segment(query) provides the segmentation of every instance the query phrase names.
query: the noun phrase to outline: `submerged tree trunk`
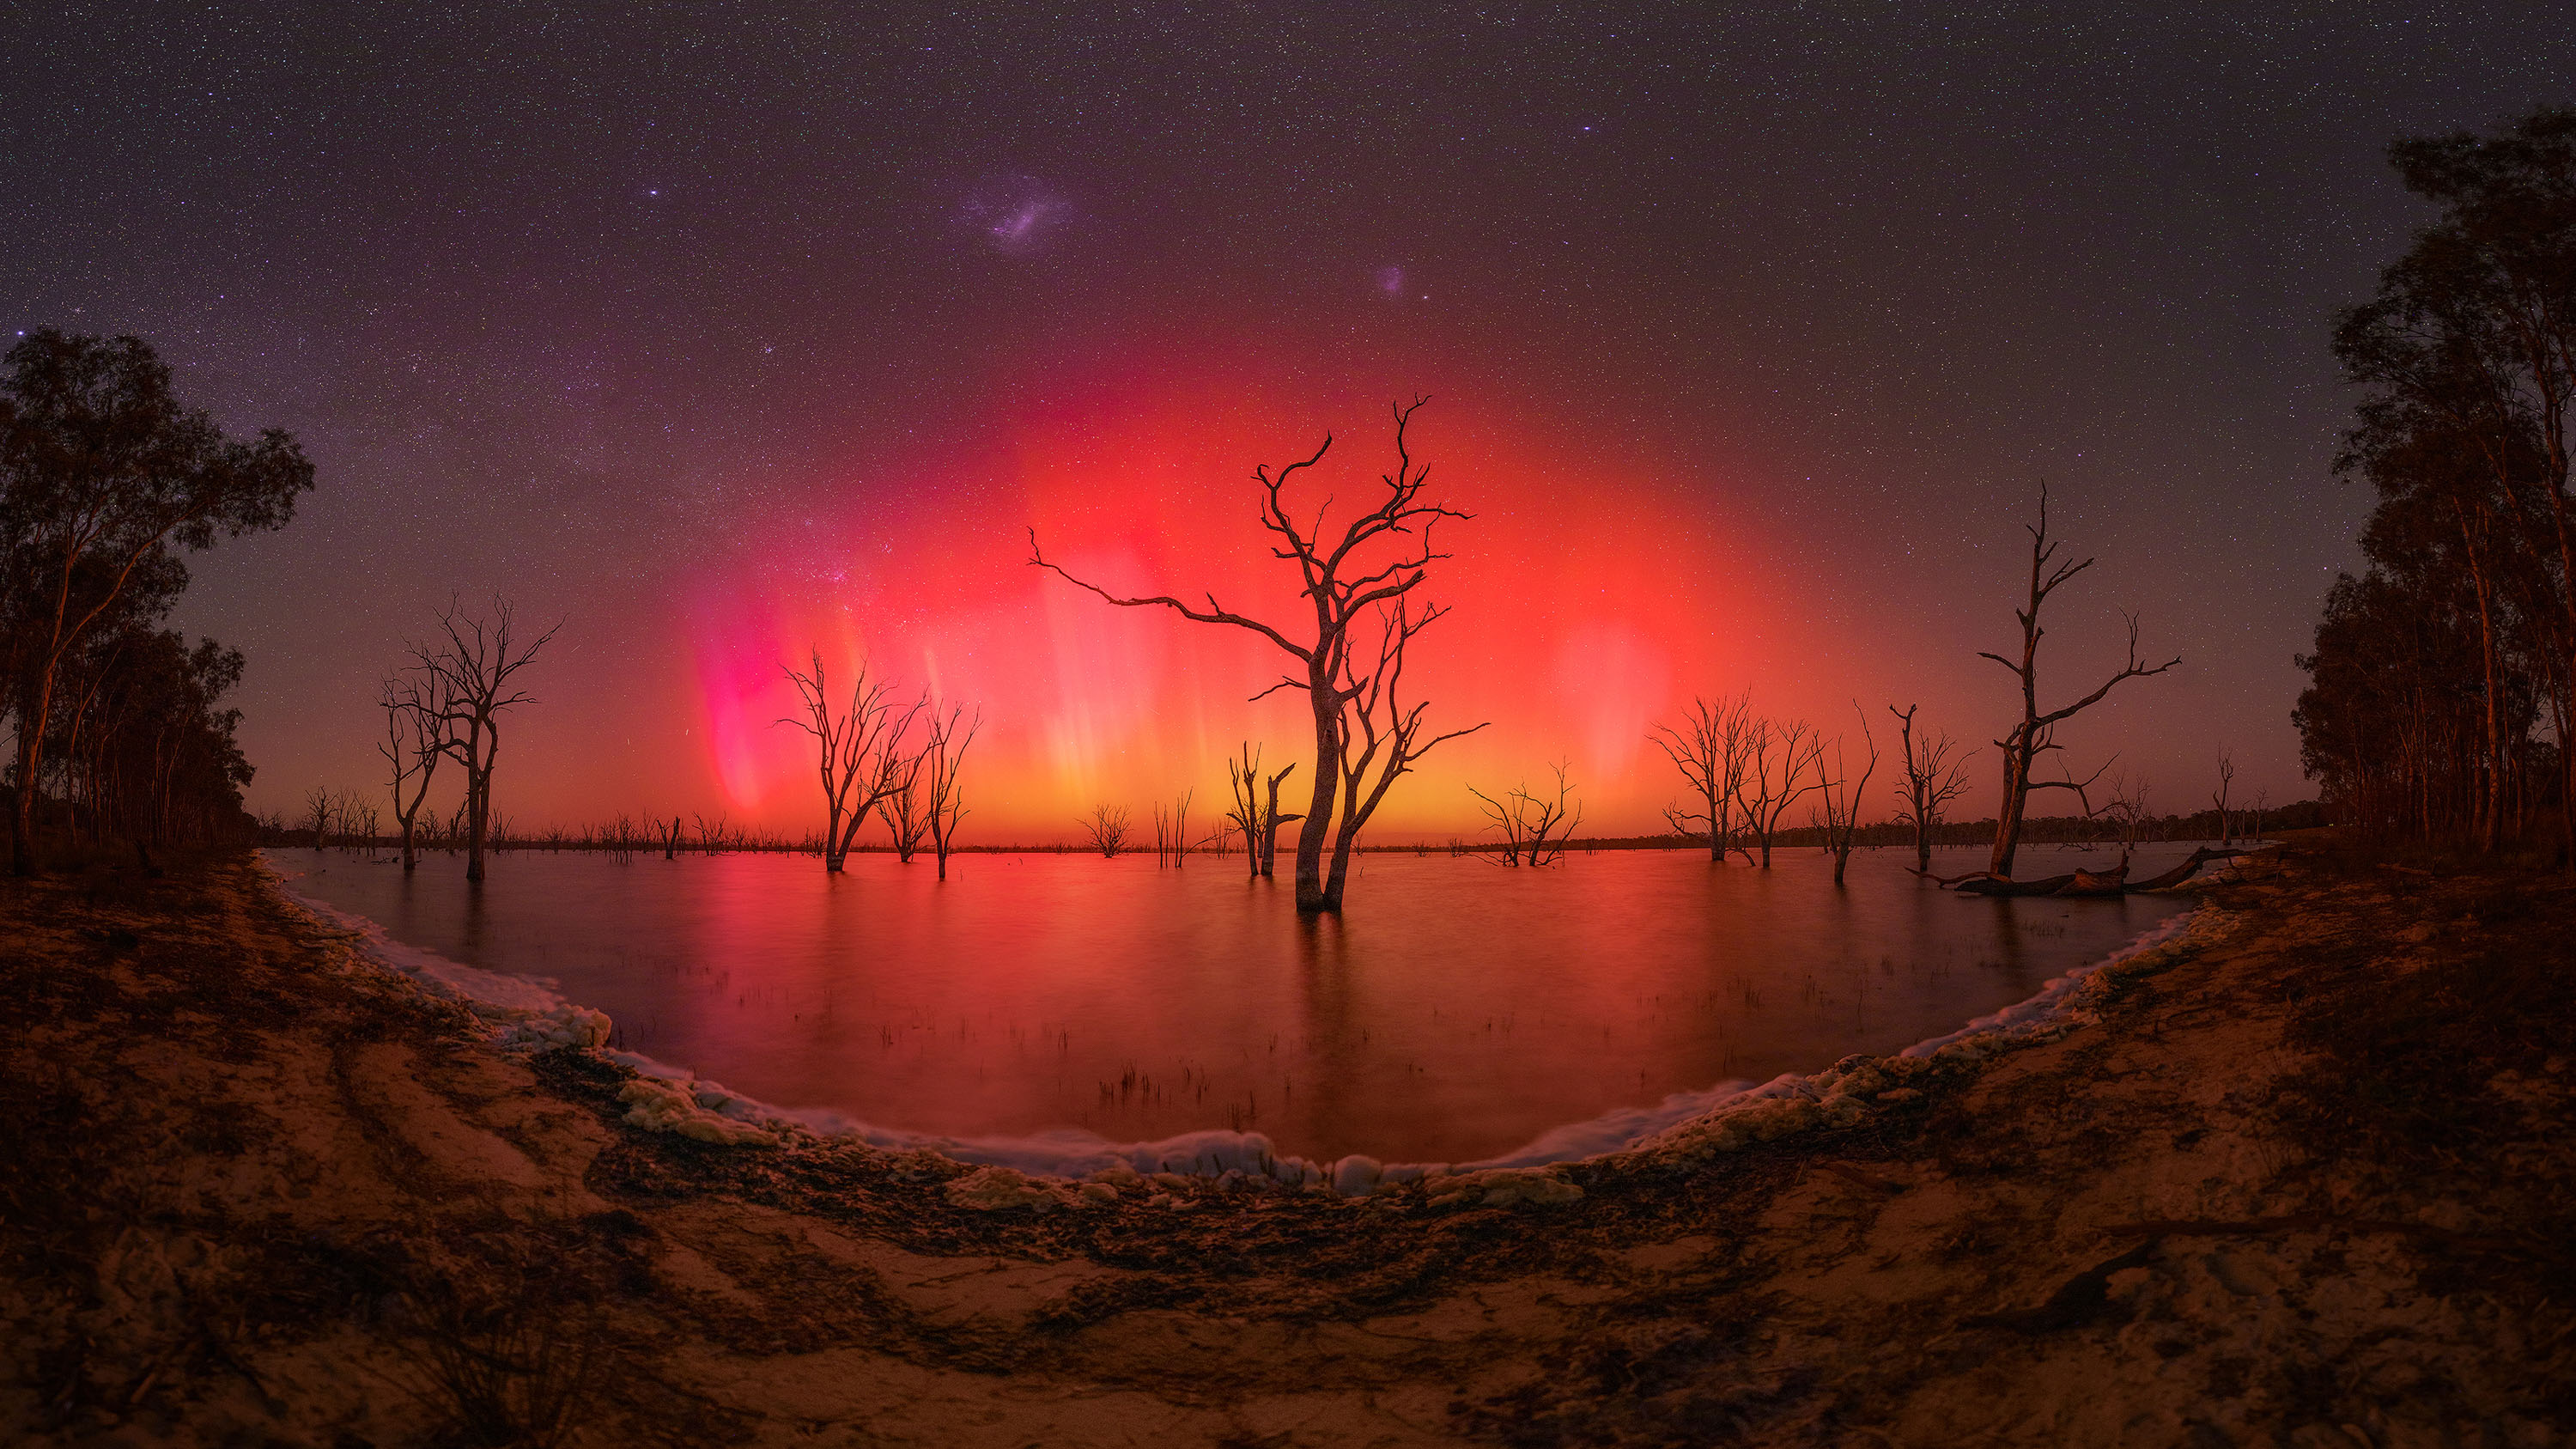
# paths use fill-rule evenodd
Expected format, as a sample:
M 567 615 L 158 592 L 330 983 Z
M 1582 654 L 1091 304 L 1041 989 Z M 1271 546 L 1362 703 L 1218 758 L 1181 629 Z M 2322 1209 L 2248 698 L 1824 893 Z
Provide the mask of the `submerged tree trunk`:
M 1309 806 L 1300 824 L 1294 870 L 1295 906 L 1302 914 L 1339 909 L 1343 883 L 1338 852 L 1331 880 L 1325 876 L 1324 847 L 1331 828 L 1342 772 L 1341 704 L 1335 694 L 1331 663 L 1318 651 L 1308 690 L 1313 706 L 1316 764 Z

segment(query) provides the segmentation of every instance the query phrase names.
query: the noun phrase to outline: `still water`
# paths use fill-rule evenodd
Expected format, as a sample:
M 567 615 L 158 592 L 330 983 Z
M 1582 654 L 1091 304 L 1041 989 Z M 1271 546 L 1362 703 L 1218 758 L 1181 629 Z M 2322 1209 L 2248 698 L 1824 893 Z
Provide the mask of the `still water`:
M 862 854 L 836 879 L 809 856 L 500 855 L 478 891 L 454 856 L 431 855 L 413 877 L 356 853 L 269 851 L 295 891 L 380 923 L 394 940 L 483 968 L 536 978 L 615 1019 L 620 1044 L 782 1107 L 834 1109 L 875 1126 L 982 1139 L 1074 1129 L 1131 1142 L 1215 1127 L 1266 1133 L 1281 1150 L 1322 1160 L 1360 1151 L 1391 1161 L 1466 1161 L 1513 1151 L 1550 1132 L 1727 1083 L 1820 1068 L 1853 1051 L 1888 1053 L 2028 996 L 2052 975 L 2101 958 L 2191 903 L 2175 896 L 2066 901 L 1959 898 L 1909 876 L 1910 851 L 1861 851 L 1840 891 L 1817 851 L 1782 852 L 1768 872 L 1684 852 L 1602 852 L 1536 871 L 1435 854 L 1362 856 L 1341 919 L 1300 920 L 1286 882 L 1246 882 L 1239 861 L 1195 856 L 1184 869 L 1158 869 L 1151 856 L 966 855 L 938 882 L 930 864 Z M 2106 855 L 2025 847 L 2025 873 L 2055 873 Z M 2142 850 L 2137 874 L 2163 869 L 2189 846 Z M 1945 874 L 1981 865 L 1981 850 L 1936 857 Z

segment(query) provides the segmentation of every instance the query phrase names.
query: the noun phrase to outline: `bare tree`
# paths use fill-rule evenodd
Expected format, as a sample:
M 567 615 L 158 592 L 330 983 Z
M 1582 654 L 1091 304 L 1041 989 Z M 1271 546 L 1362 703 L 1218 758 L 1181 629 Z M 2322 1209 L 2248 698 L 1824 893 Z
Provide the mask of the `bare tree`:
M 2236 770 L 2231 757 L 2223 744 L 2218 754 L 2217 775 L 2218 785 L 2212 797 L 2216 809 L 2222 848 L 2233 845 L 2233 831 L 2229 808 L 2229 793 Z
M 1470 786 L 1466 787 L 1503 837 L 1502 861 L 1509 866 L 1544 866 L 1561 857 L 1566 841 L 1582 818 L 1581 806 L 1572 800 L 1573 788 L 1568 778 L 1570 761 L 1552 766 L 1559 786 L 1553 798 L 1532 793 L 1524 783 L 1504 793 L 1499 799 Z
M 1746 733 L 1742 774 L 1735 801 L 1759 850 L 1759 866 L 1770 868 L 1773 837 L 1790 808 L 1806 795 L 1823 787 L 1822 737 L 1803 721 L 1778 722 L 1757 718 Z M 1752 850 L 1739 844 L 1736 848 L 1751 862 L 1756 859 Z
M 1298 814 L 1281 812 L 1279 798 L 1282 783 L 1296 768 L 1295 761 L 1264 779 L 1259 772 L 1261 750 L 1246 740 L 1240 758 L 1228 762 L 1234 807 L 1229 817 L 1244 833 L 1250 878 L 1273 878 L 1277 836 L 1280 825 L 1303 818 Z M 1262 789 L 1266 782 L 1266 799 Z
M 2083 802 L 2085 787 L 2101 773 L 2080 782 L 2071 777 L 2054 781 L 2033 780 L 2031 767 L 2039 755 L 2062 749 L 2053 739 L 2055 726 L 2097 703 L 2124 680 L 2161 674 L 2181 663 L 2179 657 L 2151 667 L 2143 664 L 2137 649 L 2139 630 L 2135 614 L 2128 615 L 2127 660 L 2122 668 L 2091 693 L 2057 710 L 2042 712 L 2038 703 L 2036 652 L 2044 631 L 2039 621 L 2042 605 L 2056 589 L 2094 564 L 2094 558 L 2052 564 L 2061 545 L 2047 539 L 2047 489 L 2041 487 L 2038 523 L 2026 527 L 2032 538 L 2027 605 L 2015 611 L 2023 632 L 2019 662 L 1989 651 L 1978 654 L 2011 670 L 2018 679 L 2022 704 L 2022 720 L 1996 744 L 2003 753 L 2003 778 L 1990 871 L 1997 876 L 2010 878 L 2030 791 L 2047 787 L 2073 790 Z
M 1660 747 L 1683 777 L 1701 806 L 1694 812 L 1677 805 L 1665 807 L 1665 818 L 1677 835 L 1705 834 L 1712 862 L 1722 862 L 1730 843 L 1734 799 L 1741 788 L 1753 726 L 1748 692 L 1713 705 L 1696 697 L 1681 729 L 1659 724 L 1649 738 Z
M 2263 839 L 2262 828 L 2263 820 L 2268 804 L 2268 789 L 2256 790 L 2254 798 L 2254 820 L 2253 831 L 2249 839 L 2249 846 L 2260 846 Z
M 1278 833 L 1281 826 L 1305 818 L 1299 813 L 1282 813 L 1279 797 L 1282 784 L 1298 765 L 1292 761 L 1280 771 L 1268 776 L 1266 782 L 1266 800 L 1263 813 L 1258 872 L 1262 879 L 1275 879 L 1275 859 Z
M 1186 819 L 1194 794 L 1194 790 L 1185 790 L 1168 812 L 1158 803 L 1154 808 L 1155 852 L 1158 866 L 1167 864 L 1177 869 L 1184 864 L 1188 846 Z
M 400 861 L 406 875 L 417 869 L 416 824 L 439 762 L 447 756 L 445 726 L 448 704 L 442 692 L 442 677 L 433 671 L 414 670 L 382 681 L 379 703 L 386 713 L 387 737 L 376 747 L 387 762 L 394 817 L 400 830 Z
M 1844 756 L 1844 740 L 1838 736 L 1832 745 L 1835 758 L 1833 778 L 1824 782 L 1822 792 L 1826 845 L 1834 860 L 1834 883 L 1841 887 L 1855 839 L 1863 796 L 1880 756 L 1865 714 L 1855 702 L 1869 755 L 1857 782 L 1850 780 Z M 1820 758 L 1819 775 L 1824 775 Z
M 891 682 L 870 679 L 863 660 L 852 682 L 846 705 L 835 705 L 819 650 L 810 650 L 811 675 L 782 666 L 782 670 L 797 689 L 805 717 L 778 720 L 808 733 L 818 744 L 818 776 L 827 807 L 827 827 L 822 843 L 826 873 L 841 873 L 860 828 L 885 800 L 911 785 L 921 765 L 920 755 L 906 756 L 904 742 L 915 722 L 928 709 L 925 698 L 897 708 Z
M 1888 711 L 1899 719 L 1903 777 L 1896 785 L 1899 807 L 1898 819 L 1916 832 L 1917 874 L 1929 874 L 1932 851 L 1945 806 L 1969 788 L 1964 763 L 1975 751 L 1959 752 L 1958 742 L 1946 733 L 1917 740 L 1911 731 L 1919 705 L 1910 705 L 1900 713 L 1891 704 Z
M 313 833 L 313 848 L 318 852 L 326 848 L 328 832 L 334 820 L 336 801 L 335 793 L 327 787 L 316 785 L 309 788 L 303 798 L 303 825 Z
M 946 721 L 934 718 L 926 756 L 928 817 L 939 879 L 944 881 L 948 859 L 953 850 L 957 825 L 968 812 L 962 802 L 962 762 L 980 726 L 980 710 L 971 718 L 965 717 L 962 706 L 952 706 Z
M 1318 464 L 1332 444 L 1329 436 L 1310 458 L 1277 469 L 1257 468 L 1252 476 L 1264 493 L 1259 525 L 1274 537 L 1273 556 L 1296 565 L 1316 622 L 1312 642 L 1301 643 L 1269 624 L 1226 610 L 1210 592 L 1204 610 L 1170 596 L 1121 598 L 1046 561 L 1031 530 L 1032 563 L 1119 607 L 1166 607 L 1195 622 L 1229 625 L 1262 635 L 1297 662 L 1298 670 L 1271 687 L 1306 691 L 1313 719 L 1316 759 L 1312 796 L 1300 830 L 1295 872 L 1297 909 L 1309 913 L 1340 909 L 1351 846 L 1388 785 L 1434 745 L 1470 730 L 1420 739 L 1423 706 L 1397 710 L 1392 689 L 1405 645 L 1446 610 L 1407 611 L 1404 598 L 1425 581 L 1429 563 L 1447 556 L 1432 549 L 1430 531 L 1439 521 L 1470 516 L 1420 499 L 1429 469 L 1413 462 L 1405 440 L 1410 418 L 1426 399 L 1393 408 L 1397 467 L 1381 477 L 1385 495 L 1375 508 L 1349 522 L 1337 542 L 1325 539 L 1322 509 L 1303 526 L 1289 513 L 1284 491 L 1297 474 Z M 1388 616 L 1373 660 L 1364 658 L 1365 636 L 1356 642 L 1351 631 L 1373 612 Z M 1392 560 L 1372 568 L 1360 550 L 1399 537 L 1408 540 Z M 1350 767 L 1355 752 L 1379 769 L 1367 794 L 1358 792 L 1366 771 Z M 1383 722 L 1370 717 L 1372 704 L 1390 711 Z
M 1382 632 L 1370 672 L 1360 675 L 1347 654 L 1343 662 L 1340 738 L 1335 754 L 1343 774 L 1341 818 L 1333 836 L 1330 870 L 1324 883 L 1327 899 L 1338 909 L 1357 836 L 1397 779 L 1411 772 L 1413 764 L 1439 743 L 1484 729 L 1486 722 L 1423 739 L 1427 701 L 1405 705 L 1399 696 L 1406 652 L 1412 637 L 1448 612 L 1445 607 L 1427 607 L 1418 619 L 1412 614 L 1410 601 L 1398 598 L 1391 608 L 1381 608 Z
M 660 834 L 665 861 L 674 861 L 683 830 L 683 822 L 681 817 L 675 815 L 667 828 L 660 827 L 657 820 L 656 829 Z
M 1130 828 L 1129 811 L 1124 807 L 1114 807 L 1104 804 L 1096 806 L 1089 819 L 1077 818 L 1076 824 L 1084 833 L 1090 845 L 1106 858 L 1113 858 L 1123 851 Z
M 880 815 L 888 826 L 893 846 L 899 862 L 908 865 L 931 833 L 931 821 L 927 797 L 922 788 L 922 775 L 927 763 L 927 745 L 899 770 L 900 782 L 877 804 Z
M 2112 778 L 2109 794 L 2104 810 L 2119 826 L 2124 847 L 2132 851 L 2142 838 L 2144 823 L 2149 817 L 2149 801 L 2150 781 L 2144 773 L 2131 777 L 2125 770 Z
M 508 600 L 495 597 L 492 620 L 465 614 L 453 599 L 439 617 L 444 644 L 411 646 L 416 666 L 437 678 L 443 705 L 444 749 L 465 769 L 464 823 L 468 850 L 467 881 L 484 880 L 486 850 L 491 824 L 491 784 L 500 743 L 499 716 L 503 710 L 536 701 L 511 683 L 561 627 L 559 622 L 522 646 L 515 637 L 514 608 Z
M 1258 879 L 1262 872 L 1261 840 L 1263 813 L 1258 791 L 1260 749 L 1249 740 L 1242 742 L 1240 758 L 1227 760 L 1232 806 L 1228 816 L 1241 830 L 1246 848 L 1248 879 Z

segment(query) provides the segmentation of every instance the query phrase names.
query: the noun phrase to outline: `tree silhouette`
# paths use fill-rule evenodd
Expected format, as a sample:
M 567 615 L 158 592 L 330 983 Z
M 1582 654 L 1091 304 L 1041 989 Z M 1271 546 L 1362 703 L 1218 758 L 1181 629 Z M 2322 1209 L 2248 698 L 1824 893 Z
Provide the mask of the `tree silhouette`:
M 968 812 L 963 803 L 961 779 L 964 756 L 981 726 L 980 710 L 969 719 L 961 706 L 953 706 L 945 721 L 933 718 L 930 738 L 924 753 L 925 791 L 929 824 L 939 879 L 944 880 L 958 824 Z
M 1565 844 L 1583 816 L 1580 804 L 1574 801 L 1568 761 L 1552 766 L 1558 788 L 1552 797 L 1530 791 L 1525 782 L 1494 798 L 1471 785 L 1466 787 L 1503 839 L 1502 863 L 1508 866 L 1546 866 L 1561 857 Z
M 2047 489 L 2042 485 L 2037 523 L 2025 526 L 2032 539 L 2027 603 L 2015 612 L 2023 633 L 2018 660 L 1981 650 L 1979 656 L 2004 666 L 2017 676 L 2022 709 L 2021 721 L 1995 744 L 2003 753 L 2002 794 L 1989 870 L 1996 876 L 2010 877 L 2031 791 L 2058 787 L 2076 792 L 2080 802 L 2091 779 L 2034 780 L 2031 769 L 2038 756 L 2063 749 L 2052 737 L 2057 725 L 2100 702 L 2121 681 L 2160 674 L 2180 664 L 2179 656 L 2149 668 L 2137 654 L 2138 627 L 2135 615 L 2128 615 L 2128 651 L 2125 666 L 2090 693 L 2059 709 L 2043 712 L 2038 705 L 2037 651 L 2045 632 L 2039 620 L 2042 606 L 2054 591 L 2095 564 L 2093 557 L 2061 562 L 2056 559 L 2061 545 L 2048 539 Z
M 443 692 L 443 676 L 415 669 L 382 681 L 378 705 L 386 714 L 386 737 L 376 748 L 387 763 L 395 819 L 400 829 L 400 868 L 407 874 L 416 870 L 416 822 L 440 760 L 447 757 L 445 726 L 450 704 Z
M 160 617 L 188 580 L 177 551 L 206 549 L 219 537 L 280 528 L 291 518 L 297 496 L 312 487 L 313 469 L 290 434 L 270 428 L 251 441 L 228 440 L 205 413 L 181 406 L 168 369 L 141 339 L 72 335 L 46 327 L 11 348 L 0 383 L 0 607 L 5 609 L 9 693 L 5 703 L 18 737 L 10 864 L 15 875 L 33 874 L 34 810 L 62 666 L 95 630 L 111 622 L 121 606 L 138 627 Z
M 2340 807 L 2360 823 L 2424 836 L 2467 828 L 2489 848 L 2526 814 L 2525 775 L 2547 769 L 2569 840 L 2576 835 L 2576 667 L 2576 497 L 2570 490 L 2571 414 L 2576 414 L 2576 108 L 2541 108 L 2495 132 L 2400 140 L 2389 155 L 2406 188 L 2442 208 L 2405 254 L 2382 272 L 2377 295 L 2339 318 L 2333 350 L 2364 396 L 2336 468 L 2375 483 L 2382 498 L 2363 540 L 2372 568 L 2362 579 L 2338 579 L 2306 666 L 2316 677 L 2297 709 L 2305 761 Z M 2531 729 L 2545 711 L 2556 746 L 2535 744 Z M 2475 704 L 2463 708 L 2456 683 L 2465 675 Z
M 1820 733 L 1801 720 L 1779 722 L 1754 718 L 1745 734 L 1743 763 L 1735 802 L 1759 851 L 1758 865 L 1767 870 L 1771 863 L 1772 843 L 1780 822 L 1798 799 L 1825 786 L 1822 758 L 1824 743 Z M 1750 864 L 1755 860 L 1754 849 L 1738 846 Z
M 1975 752 L 1958 753 L 1957 743 L 1947 733 L 1916 739 L 1912 729 L 1919 705 L 1910 705 L 1900 713 L 1890 704 L 1887 709 L 1900 720 L 1900 750 L 1902 777 L 1896 786 L 1899 803 L 1899 819 L 1915 830 L 1918 874 L 1928 874 L 1938 826 L 1946 804 L 1969 788 L 1963 762 Z
M 1429 468 L 1414 462 L 1405 439 L 1412 416 L 1428 399 L 1393 407 L 1396 468 L 1380 477 L 1385 494 L 1375 508 L 1349 521 L 1338 539 L 1326 538 L 1323 508 L 1303 526 L 1289 512 L 1286 491 L 1297 475 L 1319 464 L 1333 443 L 1330 435 L 1308 459 L 1252 474 L 1263 495 L 1258 525 L 1274 539 L 1273 557 L 1294 564 L 1314 616 L 1314 636 L 1303 643 L 1276 626 L 1227 609 L 1209 592 L 1203 609 L 1168 595 L 1122 598 L 1047 561 L 1032 528 L 1030 563 L 1119 607 L 1165 607 L 1195 622 L 1241 628 L 1260 635 L 1296 661 L 1297 668 L 1261 694 L 1284 688 L 1306 692 L 1314 721 L 1315 765 L 1311 798 L 1300 827 L 1295 873 L 1297 908 L 1306 914 L 1340 909 L 1351 848 L 1390 785 L 1435 745 L 1485 726 L 1424 737 L 1425 704 L 1403 705 L 1397 695 L 1406 649 L 1414 637 L 1447 612 L 1441 607 L 1412 608 L 1407 597 L 1427 580 L 1429 564 L 1447 556 L 1433 550 L 1430 532 L 1439 521 L 1471 516 L 1421 499 Z M 1381 622 L 1373 646 L 1365 625 L 1372 616 Z M 1392 560 L 1369 548 L 1394 544 Z
M 825 872 L 843 873 L 847 855 L 871 813 L 900 790 L 910 787 L 922 764 L 922 755 L 906 755 L 903 744 L 914 723 L 929 709 L 926 697 L 897 709 L 892 683 L 870 679 L 863 660 L 852 682 L 846 704 L 835 704 L 819 649 L 809 651 L 811 674 L 781 666 L 798 693 L 804 716 L 778 720 L 806 732 L 816 741 L 818 777 L 827 807 L 827 827 L 822 841 Z
M 1834 884 L 1843 885 L 1849 857 L 1855 843 L 1862 800 L 1879 761 L 1879 752 L 1865 714 L 1855 701 L 1853 706 L 1861 724 L 1869 755 L 1856 782 L 1849 776 L 1844 755 L 1844 739 L 1838 736 L 1831 746 L 1835 759 L 1830 778 L 1822 784 L 1822 812 L 1826 847 L 1834 860 Z M 1820 755 L 1819 776 L 1825 775 Z
M 1665 808 L 1665 818 L 1676 834 L 1705 834 L 1712 862 L 1722 862 L 1731 841 L 1734 800 L 1742 787 L 1754 727 L 1748 692 L 1714 704 L 1696 697 L 1682 729 L 1660 725 L 1649 735 L 1684 778 L 1699 806 L 1695 812 L 1676 805 Z
M 1089 818 L 1077 818 L 1076 823 L 1084 832 L 1089 844 L 1106 858 L 1114 858 L 1125 849 L 1126 838 L 1130 831 L 1130 818 L 1128 809 L 1104 804 L 1095 807 Z
M 462 808 L 468 856 L 466 879 L 477 883 L 486 877 L 486 852 L 493 832 L 491 790 L 500 744 L 500 717 L 503 711 L 537 701 L 513 682 L 561 628 L 560 621 L 524 643 L 516 635 L 514 605 L 496 595 L 490 618 L 465 613 L 453 600 L 439 615 L 442 642 L 412 646 L 416 666 L 435 676 L 443 699 L 444 749 L 465 771 L 465 793 Z

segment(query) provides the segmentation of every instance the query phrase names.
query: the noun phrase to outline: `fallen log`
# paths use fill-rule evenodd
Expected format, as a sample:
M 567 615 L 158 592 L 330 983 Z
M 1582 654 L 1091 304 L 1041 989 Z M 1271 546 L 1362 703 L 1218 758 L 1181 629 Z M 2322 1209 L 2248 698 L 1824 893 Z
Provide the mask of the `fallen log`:
M 1986 871 L 1939 882 L 1961 894 L 2008 897 L 2113 898 L 2131 893 L 2172 889 L 2188 881 L 2208 860 L 2234 858 L 2244 851 L 2202 848 L 2176 867 L 2144 881 L 2126 881 L 2127 863 L 2114 872 L 2079 871 L 2023 883 Z
M 2127 886 L 2129 892 L 2153 891 L 2169 889 L 2180 885 L 2198 872 L 2202 865 L 2213 859 L 2231 859 L 2246 853 L 2242 850 L 2226 849 L 2213 849 L 2204 847 L 2197 850 L 2181 864 L 2155 877 Z
M 1956 888 L 1959 893 L 1987 896 L 2047 896 L 2057 894 L 2076 880 L 2075 874 L 2066 874 L 2033 881 L 2020 882 L 1988 872 L 1962 878 Z
M 2126 894 L 2125 880 L 2128 868 L 2125 861 L 2115 872 L 2092 872 L 2079 869 L 2070 883 L 2053 894 L 2063 897 L 2113 897 Z

